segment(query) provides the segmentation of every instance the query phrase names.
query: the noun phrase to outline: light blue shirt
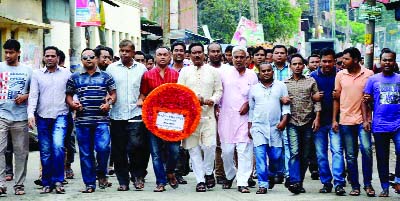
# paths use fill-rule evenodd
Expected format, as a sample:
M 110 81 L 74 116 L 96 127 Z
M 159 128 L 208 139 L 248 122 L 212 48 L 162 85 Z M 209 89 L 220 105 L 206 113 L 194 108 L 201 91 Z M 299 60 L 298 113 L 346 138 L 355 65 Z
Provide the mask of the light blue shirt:
M 255 147 L 265 144 L 276 147 L 282 147 L 282 132 L 277 129 L 276 127 L 279 123 L 281 121 L 281 117 L 286 114 L 290 114 L 290 105 L 281 105 L 280 98 L 284 96 L 288 96 L 287 86 L 282 82 L 275 79 L 270 87 L 266 87 L 261 83 L 252 86 L 250 90 L 249 101 L 249 122 L 253 122 L 250 131 L 253 138 L 253 142 Z
M 19 95 L 29 94 L 29 90 L 32 73 L 32 69 L 31 68 L 20 63 L 18 66 L 9 66 L 5 63 L 0 62 L 0 118 L 6 119 L 10 121 L 26 121 L 28 117 L 27 112 L 27 101 L 19 105 L 15 104 L 15 98 Z
M 57 67 L 55 72 L 50 72 L 45 68 L 40 69 L 33 71 L 31 85 L 30 83 L 30 88 L 28 104 L 28 117 L 34 117 L 35 111 L 41 118 L 50 118 L 54 119 L 61 115 L 65 115 L 69 113 L 69 109 L 65 101 L 66 93 L 66 86 L 67 82 L 71 75 L 71 72 L 67 69 L 61 67 Z
M 272 63 L 272 65 L 274 72 L 274 79 L 276 80 L 283 81 L 291 77 L 292 73 L 291 68 L 290 70 L 290 65 L 287 63 L 285 63 L 284 67 L 282 69 L 278 69 L 276 65 L 274 64 L 276 63 Z
M 132 66 L 127 67 L 123 65 L 121 61 L 119 61 L 112 64 L 107 67 L 106 72 L 113 77 L 116 85 L 117 99 L 110 112 L 110 118 L 114 120 L 128 120 L 141 115 L 141 107 L 136 106 L 140 93 L 140 89 L 141 81 L 143 74 L 147 71 L 146 67 L 142 64 L 135 61 L 133 62 Z

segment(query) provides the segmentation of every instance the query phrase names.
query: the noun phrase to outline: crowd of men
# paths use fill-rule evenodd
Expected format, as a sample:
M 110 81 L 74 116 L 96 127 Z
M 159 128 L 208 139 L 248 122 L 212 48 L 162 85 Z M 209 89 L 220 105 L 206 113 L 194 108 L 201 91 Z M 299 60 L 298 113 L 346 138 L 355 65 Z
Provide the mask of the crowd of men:
M 360 148 L 363 179 L 363 188 L 368 196 L 373 197 L 376 193 L 371 183 L 373 166 L 372 135 L 375 143 L 378 172 L 382 189 L 379 197 L 388 197 L 390 185 L 400 194 L 400 77 L 396 61 L 396 53 L 386 48 L 381 51 L 379 64 L 374 66 L 374 72 L 359 64 L 362 60 L 360 51 L 352 46 L 339 53 L 327 48 L 313 52 L 307 60 L 294 49 L 289 51 L 284 45 L 276 45 L 271 49 L 228 46 L 223 54 L 221 44 L 213 43 L 207 46 L 207 58 L 203 44 L 193 43 L 187 48 L 183 42 L 175 42 L 170 47 L 157 47 L 155 58 L 136 50 L 131 40 L 122 40 L 119 45 L 119 57 L 114 56 L 112 48 L 100 46 L 94 49 L 86 48 L 81 53 L 82 68 L 73 73 L 63 66 L 65 56 L 57 47 L 49 46 L 44 49 L 43 68 L 33 70 L 19 62 L 20 44 L 17 40 L 9 39 L 4 44 L 5 62 L 0 63 L 0 194 L 6 194 L 5 181 L 15 180 L 14 190 L 16 195 L 25 195 L 24 183 L 26 175 L 29 150 L 28 128 L 37 127 L 41 165 L 40 177 L 35 183 L 42 186 L 42 194 L 54 192 L 61 194 L 65 193 L 66 178 L 71 179 L 74 175 L 71 166 L 74 157 L 75 135 L 77 140 L 82 176 L 85 187 L 81 193 L 94 193 L 97 187 L 106 189 L 112 185 L 107 176 L 115 173 L 118 181 L 118 191 L 129 191 L 131 181 L 136 190 L 144 189 L 150 155 L 157 183 L 154 192 L 164 192 L 168 183 L 174 190 L 181 184 L 188 184 L 184 177 L 192 169 L 196 179 L 195 192 L 205 192 L 221 183 L 223 189 L 231 189 L 236 178 L 238 192 L 250 193 L 249 187 L 255 187 L 254 176 L 258 181 L 257 194 L 265 194 L 277 184 L 284 183 L 290 192 L 297 194 L 306 193 L 303 182 L 306 170 L 310 170 L 312 179 L 320 179 L 322 186 L 320 193 L 346 194 L 345 187 L 347 182 L 351 187 L 350 196 L 360 196 L 358 164 L 358 154 Z M 179 142 L 166 141 L 147 130 L 142 120 L 141 108 L 147 96 L 156 88 L 164 83 L 177 83 L 186 86 L 196 93 L 202 108 L 201 119 L 196 131 L 189 137 Z M 394 181 L 390 183 L 389 163 L 390 139 L 394 142 L 396 157 Z M 15 158 L 15 174 L 9 159 L 10 147 Z M 330 162 L 328 155 L 328 146 L 333 154 Z

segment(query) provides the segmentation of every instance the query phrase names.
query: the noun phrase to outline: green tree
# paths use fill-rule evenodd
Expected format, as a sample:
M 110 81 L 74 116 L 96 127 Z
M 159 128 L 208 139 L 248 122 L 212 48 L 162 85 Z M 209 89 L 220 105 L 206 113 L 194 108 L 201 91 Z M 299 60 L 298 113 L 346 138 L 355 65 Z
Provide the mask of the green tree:
M 366 27 L 364 23 L 362 23 L 354 21 L 350 21 L 349 23 L 351 28 L 351 35 L 350 35 L 352 43 L 354 44 L 359 43 L 363 44 L 365 39 L 365 33 Z M 340 26 L 344 28 L 347 26 L 347 15 L 346 11 L 341 9 L 338 9 L 334 12 L 336 12 L 336 22 L 337 26 Z
M 241 15 L 249 19 L 249 5 L 247 0 L 198 0 L 199 25 L 208 25 L 212 38 L 219 38 L 223 39 L 225 43 L 229 43 L 231 40 L 235 31 Z M 298 32 L 301 13 L 301 8 L 293 7 L 288 0 L 270 0 L 266 1 L 258 1 L 259 23 L 263 24 L 264 34 L 266 41 L 275 41 L 278 39 L 286 39 L 291 37 Z

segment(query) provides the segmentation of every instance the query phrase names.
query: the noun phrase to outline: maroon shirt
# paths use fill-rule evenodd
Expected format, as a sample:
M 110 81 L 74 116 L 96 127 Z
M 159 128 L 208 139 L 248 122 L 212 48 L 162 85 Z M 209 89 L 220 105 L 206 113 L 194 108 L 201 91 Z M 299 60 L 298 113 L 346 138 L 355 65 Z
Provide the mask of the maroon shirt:
M 142 78 L 141 82 L 140 93 L 146 96 L 153 90 L 157 87 L 163 84 L 168 83 L 177 83 L 179 75 L 180 74 L 176 71 L 168 67 L 165 68 L 164 77 L 163 79 L 160 74 L 161 69 L 157 66 L 149 71 L 145 72 Z

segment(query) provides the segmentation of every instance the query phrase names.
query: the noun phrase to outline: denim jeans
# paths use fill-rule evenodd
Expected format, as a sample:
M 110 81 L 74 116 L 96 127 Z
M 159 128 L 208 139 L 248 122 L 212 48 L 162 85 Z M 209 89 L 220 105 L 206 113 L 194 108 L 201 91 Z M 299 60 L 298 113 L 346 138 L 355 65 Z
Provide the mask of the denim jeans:
M 169 174 L 174 173 L 178 159 L 179 155 L 180 141 L 176 142 L 168 142 L 161 139 L 150 132 L 148 132 L 150 141 L 150 150 L 152 159 L 153 167 L 156 178 L 156 184 L 159 185 L 159 184 L 166 185 L 167 183 L 167 175 L 165 174 Z M 163 158 L 163 152 L 168 152 L 168 158 L 166 161 L 166 167 L 164 167 Z M 165 148 L 163 151 L 163 147 Z
M 288 138 L 290 154 L 289 167 L 290 184 L 298 183 L 302 183 L 304 179 L 305 173 L 309 163 L 309 155 L 311 147 L 310 141 L 311 141 L 313 133 L 312 128 L 312 124 L 310 123 L 300 126 L 296 126 L 289 123 L 287 127 L 288 133 L 287 132 Z
M 363 124 L 357 125 L 340 125 L 339 127 L 344 146 L 350 181 L 353 188 L 354 189 L 360 188 L 359 178 L 358 171 L 358 160 L 357 162 L 359 148 L 358 137 L 360 141 L 360 148 L 362 155 L 362 168 L 363 172 L 364 186 L 368 186 L 371 185 L 372 175 L 373 160 L 372 155 L 372 149 L 371 134 L 363 129 Z
M 56 182 L 60 182 L 60 183 L 64 181 L 64 157 L 65 159 L 64 140 L 68 126 L 68 119 L 67 115 L 59 115 L 56 119 L 36 117 L 37 121 L 38 138 L 39 142 L 40 156 L 42 167 L 42 180 L 43 186 L 53 186 Z
M 65 163 L 67 166 L 71 166 L 71 165 L 74 161 L 75 154 L 76 152 L 74 126 L 73 120 L 72 113 L 69 113 L 68 116 L 68 124 L 67 131 L 64 142 L 65 147 L 66 151 L 66 158 Z
M 145 177 L 147 173 L 146 170 L 148 165 L 150 154 L 148 143 L 148 138 L 145 127 L 143 122 L 130 122 L 127 120 L 111 120 L 111 153 L 117 178 L 120 185 L 129 185 L 130 178 L 129 173 L 131 176 L 131 178 L 138 177 Z M 141 119 L 141 115 L 133 118 L 135 120 Z
M 254 148 L 254 152 L 256 161 L 256 168 L 259 187 L 269 188 L 269 176 L 267 161 L 267 157 L 268 155 L 270 165 L 275 164 L 279 164 L 281 161 L 282 151 L 282 147 L 272 147 L 267 144 L 263 144 L 265 145 L 261 145 Z
M 398 131 L 390 133 L 374 133 L 374 135 L 376 150 L 377 164 L 379 176 L 382 188 L 385 189 L 389 188 L 390 185 L 389 180 L 389 165 L 390 143 L 390 139 L 392 139 L 395 145 L 396 162 L 395 173 L 396 178 L 395 179 L 395 183 L 400 183 L 400 130 L 398 130 Z
M 322 184 L 331 184 L 333 178 L 334 182 L 334 186 L 341 185 L 343 186 L 345 182 L 343 175 L 344 169 L 344 160 L 342 142 L 340 133 L 336 133 L 331 129 L 331 124 L 327 125 L 321 126 L 319 130 L 315 133 L 314 140 L 317 158 L 319 169 L 320 179 Z M 330 150 L 332 154 L 332 173 L 329 166 L 328 153 L 328 142 L 330 142 Z M 333 172 L 333 177 L 331 176 Z
M 81 169 L 83 180 L 86 186 L 96 187 L 96 170 L 97 169 L 97 176 L 100 178 L 105 177 L 106 173 L 107 173 L 108 161 L 110 153 L 110 138 L 109 127 L 108 123 L 98 123 L 96 124 L 84 125 L 76 126 L 76 131 L 79 149 Z M 96 151 L 96 155 L 97 161 L 95 159 L 94 151 Z M 96 168 L 96 163 L 98 167 Z

